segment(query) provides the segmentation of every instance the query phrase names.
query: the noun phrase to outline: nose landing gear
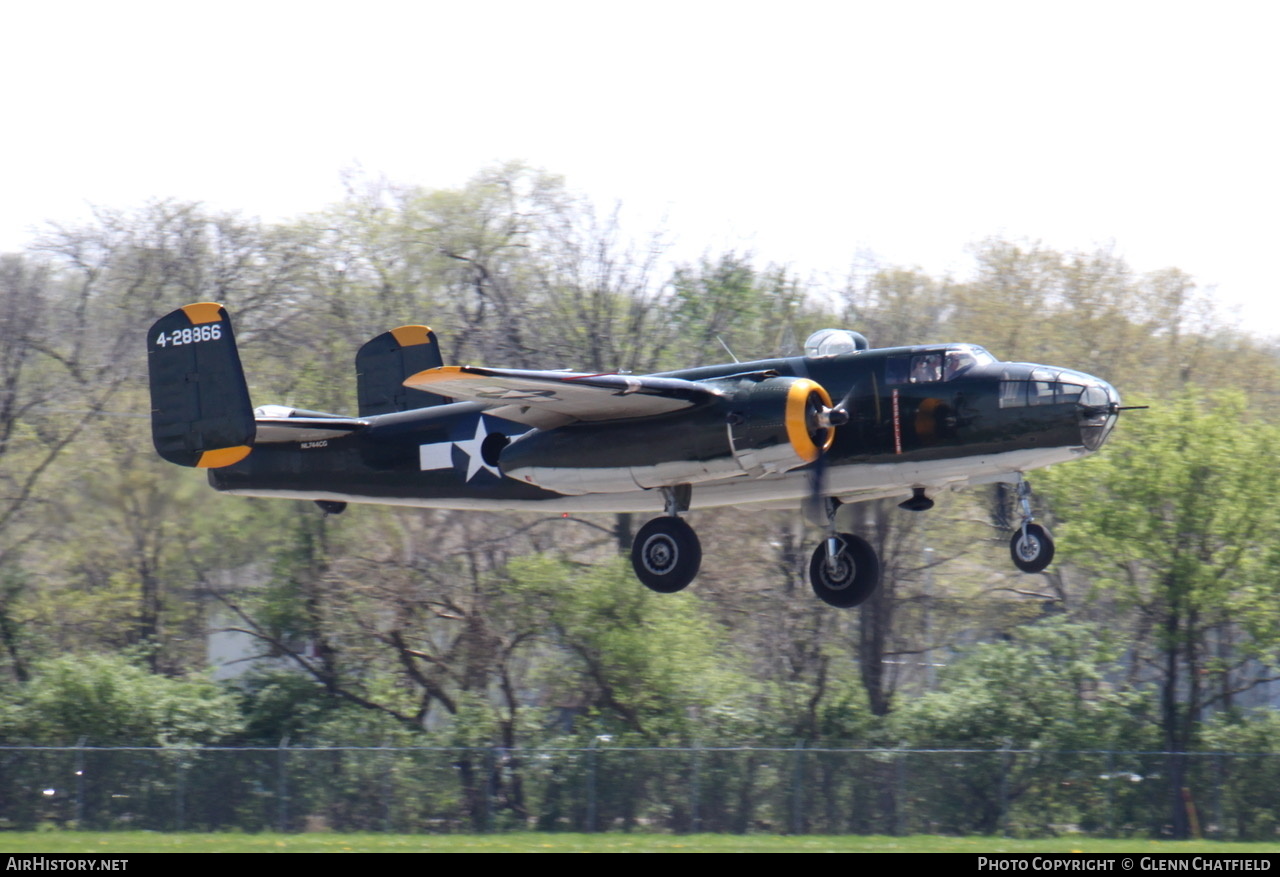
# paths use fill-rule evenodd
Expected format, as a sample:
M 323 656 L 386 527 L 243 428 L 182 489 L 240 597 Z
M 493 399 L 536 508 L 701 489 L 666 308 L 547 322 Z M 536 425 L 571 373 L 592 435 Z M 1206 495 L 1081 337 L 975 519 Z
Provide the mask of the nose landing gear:
M 1035 522 L 1030 503 L 1030 484 L 1024 479 L 1020 478 L 1017 485 L 1017 492 L 1022 514 L 1022 522 L 1019 528 L 1013 535 L 1010 542 L 1010 550 L 1013 563 L 1020 570 L 1027 573 L 1038 573 L 1046 569 L 1053 559 L 1055 552 L 1055 544 L 1051 533 L 1043 526 Z

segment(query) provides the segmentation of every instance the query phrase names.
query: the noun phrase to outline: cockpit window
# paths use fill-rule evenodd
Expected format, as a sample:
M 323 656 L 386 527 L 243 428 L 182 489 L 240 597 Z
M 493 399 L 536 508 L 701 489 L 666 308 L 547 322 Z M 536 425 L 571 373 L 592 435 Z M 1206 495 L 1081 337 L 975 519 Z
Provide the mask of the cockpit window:
M 943 372 L 943 353 L 935 352 L 892 358 L 888 361 L 886 378 L 889 384 L 914 384 L 938 382 L 942 380 Z
M 1057 372 L 1038 368 L 1033 370 L 1032 377 L 1028 391 L 1028 404 L 1033 405 L 1041 405 L 1054 404 L 1055 397 Z
M 913 357 L 910 378 L 910 383 L 927 383 L 940 381 L 942 377 L 942 366 L 943 356 L 939 354 L 927 354 Z
M 944 379 L 949 380 L 973 367 L 976 363 L 976 359 L 972 353 L 966 350 L 949 351 L 945 354 Z
M 931 383 L 951 380 L 977 366 L 997 362 L 993 356 L 980 347 L 963 346 L 940 351 L 891 358 L 887 365 L 887 381 L 891 385 Z

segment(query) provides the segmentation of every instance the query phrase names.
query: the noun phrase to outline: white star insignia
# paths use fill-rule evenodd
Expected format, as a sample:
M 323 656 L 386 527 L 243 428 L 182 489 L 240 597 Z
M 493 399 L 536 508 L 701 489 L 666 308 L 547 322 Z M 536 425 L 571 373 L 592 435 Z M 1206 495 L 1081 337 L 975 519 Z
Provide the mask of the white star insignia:
M 482 457 L 481 447 L 488 434 L 482 416 L 477 421 L 475 434 L 472 438 L 463 441 L 453 442 L 454 446 L 463 451 L 468 457 L 468 466 L 465 480 L 468 482 L 483 468 L 498 477 L 502 477 L 496 466 L 489 465 Z

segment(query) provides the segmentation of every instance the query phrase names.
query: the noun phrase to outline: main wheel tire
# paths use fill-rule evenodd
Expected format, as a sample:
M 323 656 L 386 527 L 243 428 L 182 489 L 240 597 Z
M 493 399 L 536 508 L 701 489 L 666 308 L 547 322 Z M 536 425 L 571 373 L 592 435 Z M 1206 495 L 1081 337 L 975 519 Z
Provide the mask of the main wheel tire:
M 879 559 L 875 551 L 867 541 L 853 534 L 838 534 L 838 538 L 843 542 L 843 548 L 837 556 L 834 569 L 829 566 L 826 545 L 821 543 L 813 554 L 810 565 L 810 582 L 815 594 L 827 604 L 840 608 L 850 608 L 858 606 L 872 596 L 879 584 L 881 571 Z
M 698 574 L 702 553 L 697 535 L 685 521 L 675 517 L 662 517 L 651 520 L 642 527 L 635 537 L 632 548 L 632 561 L 635 572 L 640 581 L 652 590 L 662 593 L 675 593 L 687 587 Z
M 1047 529 L 1037 523 L 1028 523 L 1025 528 L 1019 528 L 1011 537 L 1010 548 L 1012 561 L 1019 570 L 1028 573 L 1037 573 L 1046 569 L 1053 559 L 1055 552 L 1054 539 Z

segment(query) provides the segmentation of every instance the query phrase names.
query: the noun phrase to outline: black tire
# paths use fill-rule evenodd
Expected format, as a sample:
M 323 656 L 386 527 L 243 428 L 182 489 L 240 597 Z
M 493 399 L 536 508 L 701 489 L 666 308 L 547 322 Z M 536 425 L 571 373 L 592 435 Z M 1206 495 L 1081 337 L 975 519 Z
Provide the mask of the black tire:
M 853 534 L 838 534 L 838 538 L 843 542 L 843 548 L 837 557 L 835 570 L 829 568 L 825 542 L 816 548 L 810 563 L 810 580 L 814 593 L 827 604 L 840 608 L 853 608 L 863 603 L 873 595 L 880 582 L 880 563 L 876 552 L 867 541 Z
M 702 553 L 697 535 L 685 521 L 675 517 L 661 517 L 648 521 L 635 536 L 632 548 L 632 562 L 636 575 L 644 585 L 659 593 L 675 593 L 687 587 L 698 574 Z
M 1037 523 L 1028 523 L 1025 529 L 1025 537 L 1022 527 L 1013 533 L 1010 544 L 1010 552 L 1013 563 L 1020 570 L 1026 573 L 1038 573 L 1047 568 L 1054 558 L 1055 546 L 1053 538 L 1047 529 Z

